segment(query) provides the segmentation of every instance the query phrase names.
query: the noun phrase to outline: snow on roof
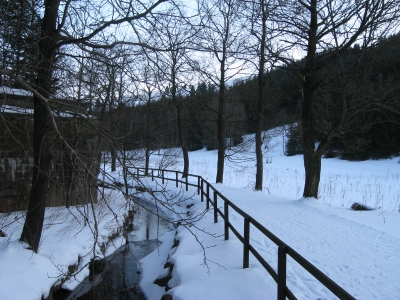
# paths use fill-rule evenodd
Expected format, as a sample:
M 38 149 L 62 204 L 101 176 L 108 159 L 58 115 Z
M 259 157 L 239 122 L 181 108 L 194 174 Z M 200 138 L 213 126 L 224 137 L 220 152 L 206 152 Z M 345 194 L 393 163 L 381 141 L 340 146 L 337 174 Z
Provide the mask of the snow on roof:
M 33 114 L 33 109 L 31 108 L 27 108 L 15 106 L 5 105 L 1 105 L 0 108 L 0 112 L 2 113 L 6 113 L 23 114 Z
M 31 96 L 33 95 L 32 92 L 26 90 L 20 89 L 12 88 L 5 86 L 0 86 L 0 93 L 11 95 L 27 96 Z
M 27 108 L 15 106 L 5 105 L 0 105 L 0 113 L 20 114 L 29 115 L 33 115 L 35 109 L 31 108 Z M 59 117 L 67 118 L 74 117 L 78 116 L 84 118 L 93 118 L 94 116 L 92 115 L 79 113 L 75 113 L 71 111 L 67 111 L 53 110 L 53 115 Z
M 22 98 L 21 101 L 13 102 L 15 101 L 7 101 L 4 103 L 0 103 L 0 112 L 3 113 L 26 114 L 34 114 L 33 104 L 26 100 Z M 62 117 L 72 117 L 78 115 L 85 118 L 90 117 L 94 117 L 91 115 L 87 115 L 84 108 L 71 106 L 62 108 L 60 105 L 70 102 L 74 102 L 74 99 L 49 99 L 58 101 L 58 108 L 53 109 L 53 114 Z M 27 97 L 32 97 L 33 93 L 29 91 L 21 89 L 12 88 L 5 86 L 0 86 L 0 94 Z M 77 112 L 74 112 L 73 109 L 77 109 Z M 26 102 L 28 104 L 22 104 Z

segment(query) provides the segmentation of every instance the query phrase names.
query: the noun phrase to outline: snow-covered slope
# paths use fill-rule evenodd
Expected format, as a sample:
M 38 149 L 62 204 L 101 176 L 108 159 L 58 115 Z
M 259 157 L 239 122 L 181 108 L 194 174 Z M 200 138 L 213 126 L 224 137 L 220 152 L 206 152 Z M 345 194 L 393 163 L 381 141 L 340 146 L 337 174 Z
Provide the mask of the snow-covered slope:
M 376 161 L 350 162 L 334 159 L 323 159 L 319 200 L 301 198 L 304 176 L 302 156 L 284 157 L 282 142 L 285 138 L 281 135 L 271 137 L 264 154 L 264 192 L 254 192 L 255 162 L 253 144 L 249 143 L 245 147 L 232 149 L 226 164 L 223 184 L 214 185 L 226 196 L 358 299 L 400 299 L 400 257 L 398 253 L 400 246 L 400 166 L 397 158 Z M 208 211 L 200 220 L 189 227 L 178 226 L 176 237 L 173 230 L 162 237 L 163 244 L 158 250 L 142 260 L 143 275 L 141 285 L 151 300 L 159 300 L 166 290 L 152 283 L 155 279 L 169 272 L 164 267 L 167 260 L 174 264 L 169 292 L 174 300 L 207 299 L 276 299 L 276 284 L 260 264 L 250 254 L 250 268 L 242 269 L 243 244 L 232 234 L 229 241 L 223 241 L 223 222 L 214 225 L 212 211 Z M 39 254 L 34 254 L 18 241 L 23 223 L 23 214 L 2 215 L 0 226 L 7 236 L 0 238 L 0 299 L 40 299 L 63 272 L 81 256 L 81 267 L 89 259 L 92 250 L 99 252 L 98 246 L 94 247 L 93 235 L 90 226 L 84 226 L 74 219 L 83 220 L 81 212 L 75 210 L 49 209 L 46 213 L 46 224 Z M 288 258 L 288 286 L 299 299 L 336 299 L 329 292 L 292 260 Z M 201 202 L 194 189 L 185 192 L 171 183 L 166 187 L 169 197 L 180 205 L 174 205 L 175 213 L 165 211 L 173 220 L 179 215 L 185 217 L 189 209 L 191 217 L 203 212 L 206 204 Z M 200 175 L 214 183 L 217 156 L 215 151 L 200 150 L 190 153 L 190 173 Z M 252 228 L 251 233 L 251 243 L 272 266 L 276 267 L 277 247 Z M 107 207 L 98 206 L 96 215 L 100 220 L 99 244 L 107 242 L 107 238 L 115 229 L 116 220 Z M 170 149 L 167 158 L 154 154 L 151 158 L 153 166 L 159 166 L 160 162 L 172 169 L 182 170 L 180 158 L 177 163 L 165 160 L 172 158 Z M 126 203 L 116 195 L 110 197 L 116 200 L 114 210 L 118 212 L 118 222 L 122 221 Z M 370 211 L 353 211 L 349 209 L 353 202 L 361 202 L 377 209 Z M 233 225 L 241 231 L 243 226 L 243 219 L 231 210 L 230 219 Z M 146 185 L 155 188 L 156 181 L 147 180 Z M 64 283 L 66 287 L 76 285 L 77 281 Z M 175 239 L 179 240 L 179 245 L 171 249 Z M 83 269 L 76 279 L 88 273 Z M 149 199 L 154 197 L 143 194 Z M 83 213 L 90 215 L 90 210 Z
M 244 151 L 235 153 L 227 163 L 224 176 L 224 184 L 214 185 L 220 192 L 257 220 L 286 243 L 297 251 L 357 299 L 400 299 L 400 258 L 397 252 L 400 247 L 400 166 L 397 158 L 376 161 L 350 162 L 337 159 L 323 159 L 320 194 L 320 200 L 301 198 L 304 176 L 302 156 L 284 157 L 281 136 L 271 138 L 269 145 L 276 145 L 265 150 L 264 181 L 265 192 L 254 192 L 255 163 L 251 145 Z M 167 292 L 177 299 L 276 299 L 276 284 L 254 257 L 250 254 L 250 269 L 242 269 L 243 246 L 232 233 L 229 241 L 224 241 L 222 220 L 217 224 L 213 224 L 213 216 L 211 211 L 193 227 L 184 228 L 180 226 L 176 237 L 180 242 L 178 247 L 173 249 L 166 247 L 162 251 L 154 253 L 143 260 L 144 276 L 143 287 L 152 299 L 159 299 L 165 291 L 152 283 L 156 277 L 165 274 L 164 264 L 167 260 L 175 265 L 169 286 L 173 288 Z M 299 299 L 335 299 L 337 298 L 292 260 L 288 258 L 288 286 Z M 216 172 L 216 152 L 202 150 L 190 153 L 190 173 L 200 175 L 213 183 Z M 277 247 L 260 233 L 251 228 L 251 243 L 275 269 L 277 263 Z M 353 211 L 349 209 L 353 202 L 361 202 L 377 209 L 370 211 Z M 230 221 L 240 232 L 243 227 L 243 218 L 231 210 Z M 198 201 L 191 209 L 193 213 L 202 211 L 206 205 Z M 172 182 L 167 188 L 171 194 L 179 193 Z M 152 263 L 157 255 L 161 262 L 157 267 Z M 156 155 L 152 162 L 156 167 L 159 159 Z M 173 169 L 181 170 L 182 166 L 179 162 Z M 193 199 L 193 191 L 186 196 Z M 145 269 L 153 270 L 150 275 Z

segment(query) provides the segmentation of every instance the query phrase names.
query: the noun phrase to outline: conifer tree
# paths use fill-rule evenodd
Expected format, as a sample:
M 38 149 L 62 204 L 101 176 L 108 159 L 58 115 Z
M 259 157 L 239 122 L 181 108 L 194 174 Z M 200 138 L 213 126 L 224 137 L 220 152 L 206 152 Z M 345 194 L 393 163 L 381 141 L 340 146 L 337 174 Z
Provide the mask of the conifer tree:
M 10 70 L 21 79 L 29 83 L 33 83 L 36 75 L 35 67 L 38 57 L 38 44 L 40 37 L 40 20 L 37 13 L 38 6 L 37 1 L 15 0 L 0 0 L 0 38 L 1 44 L 0 51 L 1 67 Z M 4 75 L 1 76 L 1 84 L 13 87 L 19 87 L 17 83 Z

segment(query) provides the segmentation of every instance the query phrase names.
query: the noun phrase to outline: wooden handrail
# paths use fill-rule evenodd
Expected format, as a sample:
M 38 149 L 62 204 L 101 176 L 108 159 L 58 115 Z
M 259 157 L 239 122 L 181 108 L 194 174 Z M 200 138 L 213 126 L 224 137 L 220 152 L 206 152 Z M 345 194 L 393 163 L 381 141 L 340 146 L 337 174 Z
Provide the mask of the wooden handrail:
M 249 253 L 251 252 L 276 282 L 278 286 L 277 293 L 277 299 L 297 299 L 286 285 L 287 274 L 286 273 L 286 261 L 288 255 L 335 295 L 340 299 L 347 300 L 356 299 L 312 264 L 262 225 L 229 200 L 207 181 L 200 176 L 191 174 L 187 174 L 183 180 L 178 179 L 180 173 L 183 177 L 183 172 L 168 170 L 150 169 L 152 179 L 161 177 L 163 184 L 165 180 L 171 180 L 176 182 L 176 187 L 178 187 L 178 183 L 184 184 L 187 192 L 189 186 L 196 187 L 200 196 L 201 194 L 201 202 L 206 196 L 206 209 L 208 210 L 211 202 L 214 212 L 214 222 L 218 223 L 218 213 L 224 221 L 224 232 L 225 240 L 229 240 L 229 228 L 243 245 L 243 268 L 249 268 Z M 278 246 L 278 260 L 277 273 L 262 257 L 250 243 L 250 223 L 275 244 Z M 229 208 L 231 208 L 244 218 L 243 237 L 238 231 L 229 221 Z M 218 198 L 224 201 L 224 211 L 222 212 L 218 207 Z M 136 174 L 139 179 L 140 175 L 140 170 L 145 170 L 145 168 L 135 168 L 137 171 L 130 174 Z M 165 177 L 165 173 L 175 173 L 175 178 Z M 197 184 L 189 183 L 188 178 L 195 177 Z M 154 175 L 154 171 L 161 171 L 162 176 Z M 210 196 L 210 188 L 213 192 L 213 200 Z M 206 193 L 204 190 L 204 184 L 206 187 Z

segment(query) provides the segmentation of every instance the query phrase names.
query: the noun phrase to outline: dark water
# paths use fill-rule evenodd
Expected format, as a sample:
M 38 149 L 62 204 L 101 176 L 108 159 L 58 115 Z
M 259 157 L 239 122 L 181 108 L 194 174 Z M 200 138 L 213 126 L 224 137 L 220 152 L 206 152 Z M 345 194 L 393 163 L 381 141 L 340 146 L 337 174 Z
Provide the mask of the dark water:
M 157 248 L 159 244 L 158 237 L 169 230 L 168 223 L 155 215 L 148 211 L 157 209 L 151 205 L 147 205 L 145 209 L 137 207 L 137 212 L 134 217 L 133 226 L 134 230 L 127 235 L 127 244 L 111 257 L 106 259 L 106 266 L 103 274 L 95 275 L 92 282 L 88 277 L 72 292 L 59 293 L 54 299 L 65 300 L 115 300 L 141 300 L 146 298 L 139 287 L 140 277 L 140 271 L 138 267 L 138 261 L 150 253 Z

